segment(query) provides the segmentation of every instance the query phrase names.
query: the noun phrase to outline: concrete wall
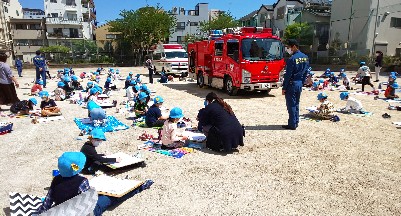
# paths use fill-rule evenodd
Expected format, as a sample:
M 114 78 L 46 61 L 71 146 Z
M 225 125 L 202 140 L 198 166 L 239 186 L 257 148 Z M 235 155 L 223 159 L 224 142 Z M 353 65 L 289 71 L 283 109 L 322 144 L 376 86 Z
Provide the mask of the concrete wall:
M 100 26 L 96 29 L 96 43 L 99 48 L 103 48 L 106 51 L 110 51 L 108 50 L 112 48 L 110 47 L 105 47 L 105 46 L 107 42 L 111 42 L 111 45 L 115 51 L 116 47 L 117 49 L 117 42 L 112 39 L 107 39 L 106 36 L 108 34 L 113 34 L 117 35 L 120 33 L 110 32 L 109 31 L 109 27 L 111 27 L 107 24 Z
M 177 43 L 177 36 L 181 36 L 183 41 L 184 40 L 183 38 L 188 34 L 196 34 L 201 32 L 198 30 L 200 27 L 200 22 L 208 21 L 209 19 L 209 15 L 208 4 L 199 4 L 199 16 L 196 16 L 188 15 L 187 10 L 185 14 L 176 14 L 175 16 L 177 20 L 177 23 L 181 22 L 185 22 L 185 29 L 176 29 L 174 33 L 171 35 L 169 39 L 170 43 Z M 190 22 L 197 22 L 199 26 L 191 26 L 188 24 L 188 20 L 190 20 Z M 179 11 L 179 9 L 177 13 L 181 12 Z
M 11 2 L 3 4 L 3 10 L 5 14 L 5 17 L 7 21 L 11 18 L 17 18 L 21 19 L 23 18 L 23 14 L 22 7 L 18 0 L 8 0 Z

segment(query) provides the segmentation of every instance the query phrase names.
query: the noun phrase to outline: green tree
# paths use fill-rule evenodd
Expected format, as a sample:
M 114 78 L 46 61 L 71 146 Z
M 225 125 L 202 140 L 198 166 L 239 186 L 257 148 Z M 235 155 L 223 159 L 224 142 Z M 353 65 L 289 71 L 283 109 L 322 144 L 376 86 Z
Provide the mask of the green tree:
M 296 39 L 299 41 L 300 45 L 312 45 L 313 43 L 313 39 L 314 35 L 313 34 L 313 30 L 311 26 L 307 23 L 305 22 L 301 22 L 303 23 L 295 23 L 287 26 L 284 32 L 284 38 L 285 40 L 292 39 Z
M 133 46 L 133 48 L 137 48 L 148 49 L 153 45 L 165 40 L 167 38 L 171 35 L 176 24 L 176 20 L 174 16 L 170 14 L 165 11 L 159 6 L 153 7 L 149 6 L 141 8 L 137 10 L 124 10 L 119 14 L 122 17 L 110 22 L 110 32 L 121 32 L 124 39 L 130 42 Z
M 41 47 L 40 50 L 41 52 L 46 53 L 68 53 L 70 50 L 71 49 L 65 46 L 59 45 L 54 45 L 56 46 Z
M 90 54 L 88 53 L 94 54 L 92 53 L 97 53 L 97 46 L 95 41 L 87 40 L 77 40 L 72 43 L 73 51 L 77 53 L 85 53 Z
M 230 12 L 220 12 L 216 18 L 209 21 L 201 22 L 200 25 L 200 30 L 203 32 L 207 33 L 211 30 L 219 30 L 227 28 L 231 28 L 240 26 L 240 23 L 232 16 Z

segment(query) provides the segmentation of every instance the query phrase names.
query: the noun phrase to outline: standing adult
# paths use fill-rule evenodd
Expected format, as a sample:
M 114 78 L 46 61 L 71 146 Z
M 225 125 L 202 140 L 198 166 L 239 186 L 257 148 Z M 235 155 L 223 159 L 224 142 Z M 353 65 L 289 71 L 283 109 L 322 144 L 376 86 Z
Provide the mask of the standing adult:
M 41 53 L 38 49 L 38 51 L 36 51 L 36 55 L 33 59 L 33 62 L 36 68 L 36 80 L 39 80 L 41 76 L 44 84 L 44 88 L 46 88 L 46 73 L 45 69 L 46 65 L 46 61 L 44 57 L 40 55 L 42 54 Z
M 147 58 L 146 62 L 145 62 L 148 69 L 149 75 L 149 83 L 153 84 L 153 75 L 154 67 L 152 63 L 152 61 L 149 56 L 145 57 Z
M 236 117 L 230 105 L 226 103 L 223 99 L 218 97 L 213 91 L 206 96 L 205 103 L 205 107 L 200 115 L 198 115 L 199 120 L 199 124 L 203 127 L 203 130 L 207 136 L 207 140 L 206 144 L 207 148 L 211 149 L 215 151 L 219 151 L 223 150 L 226 152 L 232 151 L 232 149 L 236 149 L 239 145 L 243 146 L 245 144 L 243 142 L 244 130 L 242 126 Z
M 5 63 L 7 59 L 7 55 L 4 53 L 0 53 L 0 106 L 3 105 L 10 105 L 15 103 L 19 101 L 16 91 L 15 87 L 19 87 L 18 81 L 17 80 L 13 75 L 10 66 L 6 63 Z
M 376 51 L 375 68 L 376 80 L 373 82 L 379 82 L 379 76 L 381 71 L 383 59 L 383 53 L 380 51 Z
M 286 72 L 284 76 L 284 80 L 283 85 L 282 94 L 285 95 L 287 109 L 289 115 L 288 124 L 281 126 L 285 129 L 295 130 L 298 126 L 299 120 L 299 105 L 302 88 L 304 82 L 306 78 L 309 66 L 309 60 L 308 56 L 303 53 L 299 50 L 299 46 L 298 42 L 294 39 L 288 39 L 286 46 L 286 51 L 292 56 L 287 60 L 286 67 Z
M 23 64 L 21 60 L 20 60 L 18 56 L 17 59 L 15 61 L 15 66 L 17 70 L 19 77 L 23 77 L 22 74 Z

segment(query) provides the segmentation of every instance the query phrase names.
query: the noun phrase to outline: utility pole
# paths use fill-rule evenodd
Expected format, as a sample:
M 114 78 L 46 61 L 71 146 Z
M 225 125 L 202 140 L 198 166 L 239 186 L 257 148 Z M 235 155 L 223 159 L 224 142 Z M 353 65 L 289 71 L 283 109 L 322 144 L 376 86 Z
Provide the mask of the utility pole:
M 375 23 L 374 34 L 373 38 L 372 51 L 371 55 L 373 56 L 375 53 L 376 49 L 375 45 L 377 36 L 378 18 L 379 11 L 380 1 L 381 0 L 377 0 L 376 16 Z
M 349 20 L 348 36 L 347 41 L 347 56 L 349 55 L 349 51 L 351 36 L 352 25 L 352 21 L 354 13 L 353 10 L 354 0 L 351 0 L 351 8 Z

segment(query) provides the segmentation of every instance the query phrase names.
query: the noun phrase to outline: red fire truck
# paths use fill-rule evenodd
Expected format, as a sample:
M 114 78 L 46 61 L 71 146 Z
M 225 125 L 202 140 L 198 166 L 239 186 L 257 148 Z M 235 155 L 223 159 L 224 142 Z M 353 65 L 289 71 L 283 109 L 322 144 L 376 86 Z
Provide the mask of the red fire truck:
M 236 95 L 239 90 L 269 92 L 273 89 L 281 86 L 280 78 L 284 72 L 285 62 L 283 56 L 283 45 L 279 37 L 273 35 L 270 28 L 245 27 L 227 34 L 223 34 L 219 37 L 211 38 L 208 40 L 201 41 L 188 44 L 189 72 L 189 77 L 196 79 L 199 87 L 206 85 L 217 88 L 223 89 L 230 95 Z

